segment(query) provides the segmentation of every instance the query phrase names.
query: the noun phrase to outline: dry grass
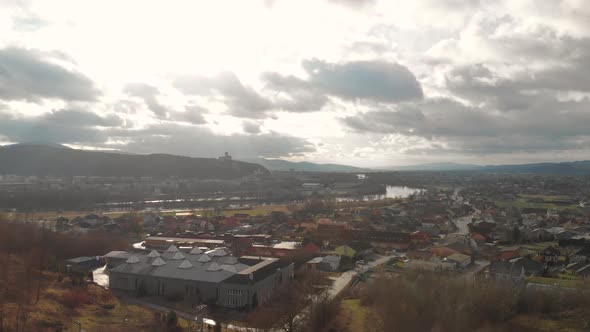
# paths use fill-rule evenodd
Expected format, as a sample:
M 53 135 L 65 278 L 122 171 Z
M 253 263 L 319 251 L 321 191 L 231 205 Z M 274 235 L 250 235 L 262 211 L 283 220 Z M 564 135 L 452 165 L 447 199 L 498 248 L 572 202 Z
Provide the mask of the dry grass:
M 115 331 L 122 330 L 147 331 L 152 327 L 154 315 L 153 311 L 138 306 L 123 304 L 107 290 L 95 285 L 89 285 L 85 287 L 74 287 L 67 278 L 60 282 L 54 281 L 50 286 L 44 289 L 38 303 L 33 303 L 23 307 L 27 314 L 26 325 L 30 331 L 54 331 L 58 325 L 64 326 L 67 331 L 78 331 L 78 327 L 75 322 L 80 322 L 85 331 Z M 84 298 L 89 300 L 86 304 L 82 303 L 74 308 L 68 307 L 63 300 L 71 293 L 83 294 Z M 15 317 L 17 309 L 17 304 L 8 304 L 5 308 L 7 317 Z M 15 326 L 15 322 L 7 321 L 9 330 Z
M 341 301 L 341 311 L 336 321 L 344 323 L 343 330 L 352 332 L 355 331 L 381 331 L 382 329 L 380 318 L 368 307 L 361 306 L 359 299 L 350 299 Z
M 491 280 L 471 281 L 456 277 L 425 273 L 416 273 L 407 275 L 392 282 L 383 278 L 370 285 L 361 295 L 361 305 L 371 308 L 382 318 L 385 331 L 494 331 L 583 331 L 589 327 L 587 318 L 590 311 L 590 292 L 582 289 L 576 292 L 516 288 L 512 286 L 495 282 Z

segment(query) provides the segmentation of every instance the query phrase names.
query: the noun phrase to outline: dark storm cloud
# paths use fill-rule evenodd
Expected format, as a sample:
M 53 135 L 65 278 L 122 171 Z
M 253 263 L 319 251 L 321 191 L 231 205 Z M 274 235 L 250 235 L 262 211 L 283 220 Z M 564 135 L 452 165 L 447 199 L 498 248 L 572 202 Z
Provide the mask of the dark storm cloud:
M 303 61 L 302 65 L 309 77 L 305 80 L 292 76 L 285 76 L 271 72 L 264 73 L 262 77 L 268 88 L 277 92 L 286 94 L 288 99 L 279 99 L 276 105 L 287 110 L 299 111 L 320 110 L 327 101 L 326 96 L 333 96 L 344 100 L 383 103 L 395 103 L 410 100 L 419 100 L 423 98 L 423 94 L 421 86 L 414 75 L 407 67 L 394 63 L 383 61 L 357 61 L 342 63 L 331 63 L 316 59 Z
M 81 73 L 67 69 L 50 61 L 56 58 L 55 54 L 19 48 L 9 47 L 0 50 L 0 99 L 9 100 L 23 100 L 36 102 L 44 98 L 53 98 L 71 101 L 94 101 L 101 94 L 92 81 Z
M 271 110 L 273 106 L 272 102 L 261 95 L 252 88 L 244 85 L 241 82 L 235 74 L 231 72 L 224 72 L 213 77 L 195 76 L 189 76 L 176 79 L 173 83 L 175 88 L 187 95 L 192 95 L 203 96 L 221 99 L 227 105 L 229 113 L 235 116 L 250 118 L 260 118 L 265 117 L 265 112 Z
M 129 83 L 124 88 L 124 92 L 131 96 L 139 97 L 144 101 L 146 105 L 154 114 L 158 118 L 164 119 L 169 115 L 169 111 L 166 107 L 159 103 L 157 97 L 160 93 L 158 89 L 150 85 L 142 83 Z

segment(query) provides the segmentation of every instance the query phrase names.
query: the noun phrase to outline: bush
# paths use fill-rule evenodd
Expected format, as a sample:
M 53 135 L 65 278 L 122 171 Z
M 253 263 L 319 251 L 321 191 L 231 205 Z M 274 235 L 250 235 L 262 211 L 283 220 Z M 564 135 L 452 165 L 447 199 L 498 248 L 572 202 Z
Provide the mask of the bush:
M 77 289 L 75 290 L 70 290 L 65 292 L 62 296 L 61 302 L 66 306 L 71 309 L 75 309 L 88 304 L 92 303 L 90 295 L 83 290 Z
M 586 291 L 570 292 L 527 289 L 499 283 L 489 280 L 470 281 L 452 276 L 424 273 L 415 275 L 410 273 L 394 280 L 379 279 L 361 293 L 361 305 L 370 306 L 383 318 L 385 331 L 471 331 L 488 326 L 502 326 L 519 314 L 540 315 L 554 315 L 564 311 L 590 306 L 590 297 Z

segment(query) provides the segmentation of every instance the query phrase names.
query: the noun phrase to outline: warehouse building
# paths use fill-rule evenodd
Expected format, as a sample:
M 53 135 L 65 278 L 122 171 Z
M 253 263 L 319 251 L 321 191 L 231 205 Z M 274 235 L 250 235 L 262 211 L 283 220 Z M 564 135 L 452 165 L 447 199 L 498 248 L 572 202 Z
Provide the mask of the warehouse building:
M 195 303 L 215 303 L 220 306 L 230 308 L 241 308 L 250 309 L 269 300 L 275 290 L 287 286 L 292 281 L 294 272 L 293 264 L 284 262 L 275 258 L 246 256 L 238 258 L 231 255 L 223 248 L 218 248 L 204 252 L 196 246 L 189 252 L 182 252 L 176 246 L 172 245 L 162 253 L 155 250 L 148 252 L 130 252 L 125 255 L 117 252 L 116 257 L 127 257 L 126 261 L 121 261 L 109 270 L 109 288 L 150 295 L 163 296 L 178 295 Z

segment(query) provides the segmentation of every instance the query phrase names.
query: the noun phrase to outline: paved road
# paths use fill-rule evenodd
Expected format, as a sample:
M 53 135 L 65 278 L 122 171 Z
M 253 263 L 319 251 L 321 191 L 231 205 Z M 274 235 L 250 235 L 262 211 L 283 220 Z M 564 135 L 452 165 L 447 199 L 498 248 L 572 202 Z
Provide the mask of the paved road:
M 458 233 L 463 234 L 469 234 L 469 231 L 468 224 L 472 222 L 472 215 L 467 215 L 469 216 L 466 216 L 454 219 L 453 222 L 457 227 L 458 229 Z

